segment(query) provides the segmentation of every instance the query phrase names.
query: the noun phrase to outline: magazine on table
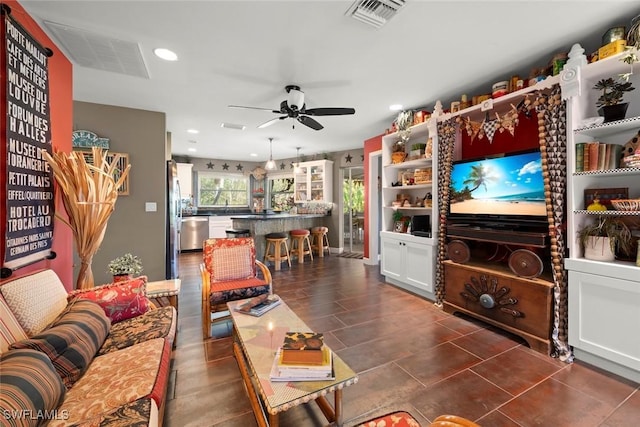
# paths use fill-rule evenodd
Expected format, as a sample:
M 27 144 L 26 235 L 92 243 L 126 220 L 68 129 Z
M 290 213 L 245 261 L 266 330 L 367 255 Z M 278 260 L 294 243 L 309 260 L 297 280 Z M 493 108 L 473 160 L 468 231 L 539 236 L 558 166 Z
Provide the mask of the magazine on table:
M 235 311 L 258 317 L 269 311 L 277 306 L 281 304 L 281 300 L 277 295 L 273 294 L 273 295 L 264 294 L 253 298 L 252 298 L 236 306 Z
M 317 366 L 301 365 L 285 365 L 281 363 L 282 350 L 280 347 L 275 355 L 270 376 L 270 381 L 328 381 L 335 380 L 335 374 L 332 361 L 333 359 L 331 350 L 325 347 L 323 351 L 325 354 L 325 363 Z

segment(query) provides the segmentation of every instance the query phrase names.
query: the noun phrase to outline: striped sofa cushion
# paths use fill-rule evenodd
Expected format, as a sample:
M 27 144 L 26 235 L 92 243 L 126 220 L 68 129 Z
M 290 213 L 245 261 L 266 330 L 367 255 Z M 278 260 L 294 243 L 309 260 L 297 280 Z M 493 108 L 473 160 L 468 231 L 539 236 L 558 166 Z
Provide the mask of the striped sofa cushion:
M 0 292 L 18 321 L 28 336 L 35 335 L 43 330 L 63 311 L 67 304 L 67 293 L 61 281 L 53 270 L 44 270 L 39 272 L 12 280 L 0 286 Z
M 16 341 L 22 340 L 27 338 L 27 336 L 1 295 L 0 296 L 0 354 L 6 352 L 11 344 Z
M 66 390 L 61 380 L 48 357 L 39 351 L 24 349 L 10 351 L 2 355 L 0 359 L 0 425 L 23 426 L 35 426 L 45 422 L 47 418 L 55 417 L 64 418 L 65 414 L 62 412 L 58 413 L 52 410 L 57 408 L 63 400 Z
M 11 348 L 27 348 L 43 352 L 50 358 L 56 370 L 67 388 L 71 387 L 85 371 L 104 342 L 110 328 L 110 322 L 103 310 L 97 303 L 87 300 L 74 300 L 52 325 L 52 326 L 41 333 L 26 340 L 19 341 L 11 345 Z

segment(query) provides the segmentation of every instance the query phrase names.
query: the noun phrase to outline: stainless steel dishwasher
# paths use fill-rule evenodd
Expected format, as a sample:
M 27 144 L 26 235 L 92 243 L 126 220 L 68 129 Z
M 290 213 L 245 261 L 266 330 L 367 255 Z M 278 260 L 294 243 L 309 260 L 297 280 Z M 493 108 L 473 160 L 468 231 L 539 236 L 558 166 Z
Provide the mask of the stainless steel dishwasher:
M 202 250 L 203 246 L 203 241 L 209 237 L 209 218 L 206 216 L 193 216 L 191 217 L 183 217 L 181 221 L 180 242 L 180 250 Z

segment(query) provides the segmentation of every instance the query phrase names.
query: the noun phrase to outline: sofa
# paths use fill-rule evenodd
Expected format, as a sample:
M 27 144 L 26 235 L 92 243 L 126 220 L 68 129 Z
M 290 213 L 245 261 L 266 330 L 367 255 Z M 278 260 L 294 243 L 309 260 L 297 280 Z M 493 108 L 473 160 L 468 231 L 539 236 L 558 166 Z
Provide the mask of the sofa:
M 156 308 L 145 295 L 147 277 L 143 276 L 131 280 L 68 293 L 54 271 L 47 269 L 2 283 L 0 287 L 0 419 L 0 425 L 23 426 L 156 426 L 161 425 L 167 393 L 172 349 L 176 333 L 177 313 L 172 306 Z

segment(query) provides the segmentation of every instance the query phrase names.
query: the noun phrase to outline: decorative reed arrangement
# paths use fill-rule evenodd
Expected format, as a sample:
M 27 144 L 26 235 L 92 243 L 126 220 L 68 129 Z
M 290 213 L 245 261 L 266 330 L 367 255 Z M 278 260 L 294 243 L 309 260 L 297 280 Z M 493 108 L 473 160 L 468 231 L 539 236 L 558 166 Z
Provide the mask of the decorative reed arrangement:
M 59 188 L 63 203 L 68 216 L 68 221 L 59 215 L 55 215 L 72 229 L 76 248 L 81 261 L 81 265 L 76 284 L 76 289 L 86 289 L 95 286 L 91 267 L 92 259 L 101 244 L 105 233 L 108 220 L 115 207 L 115 203 L 118 196 L 117 190 L 129 173 L 130 165 L 124 170 L 118 172 L 119 177 L 117 183 L 113 178 L 120 156 L 116 155 L 110 164 L 106 158 L 107 152 L 100 148 L 92 147 L 92 164 L 87 163 L 82 153 L 78 152 L 65 153 L 59 151 L 51 155 L 43 151 L 44 158 L 50 165 Z

